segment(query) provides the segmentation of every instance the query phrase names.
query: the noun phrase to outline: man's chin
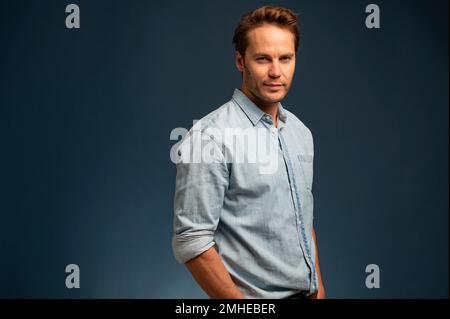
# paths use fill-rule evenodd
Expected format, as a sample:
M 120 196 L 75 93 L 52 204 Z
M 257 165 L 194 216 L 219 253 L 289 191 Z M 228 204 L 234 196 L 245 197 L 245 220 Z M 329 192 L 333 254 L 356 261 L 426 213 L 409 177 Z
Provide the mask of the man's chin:
M 286 92 L 274 92 L 272 93 L 268 93 L 264 94 L 264 98 L 267 103 L 277 103 L 283 100 L 286 95 Z

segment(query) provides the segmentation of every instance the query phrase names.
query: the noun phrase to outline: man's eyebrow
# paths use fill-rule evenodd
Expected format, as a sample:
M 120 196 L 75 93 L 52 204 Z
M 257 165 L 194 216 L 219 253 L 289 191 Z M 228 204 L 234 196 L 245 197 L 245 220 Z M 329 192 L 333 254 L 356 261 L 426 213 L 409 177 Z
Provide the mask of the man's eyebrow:
M 287 54 L 282 54 L 281 57 L 292 57 L 296 54 L 292 53 L 285 53 Z
M 266 53 L 258 52 L 252 55 L 255 57 L 259 56 L 266 57 L 270 57 L 272 56 Z M 284 53 L 286 54 L 281 54 L 280 57 L 292 57 L 296 54 L 292 53 Z
M 270 55 L 266 53 L 258 52 L 252 55 L 256 57 L 257 56 L 271 57 L 270 56 Z

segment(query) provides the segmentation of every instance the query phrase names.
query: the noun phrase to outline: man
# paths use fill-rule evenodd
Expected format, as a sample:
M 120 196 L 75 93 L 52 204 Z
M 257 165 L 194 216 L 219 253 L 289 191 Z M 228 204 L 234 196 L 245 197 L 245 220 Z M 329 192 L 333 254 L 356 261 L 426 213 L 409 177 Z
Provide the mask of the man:
M 235 32 L 233 40 L 236 50 L 236 66 L 242 74 L 242 84 L 240 90 L 236 89 L 231 100 L 202 119 L 200 128 L 195 126 L 182 140 L 178 149 L 176 184 L 174 203 L 174 223 L 173 248 L 176 259 L 186 265 L 198 283 L 211 298 L 324 298 L 325 294 L 320 271 L 315 233 L 313 227 L 313 199 L 312 195 L 313 141 L 309 129 L 294 115 L 281 106 L 280 101 L 288 94 L 294 74 L 299 40 L 296 15 L 288 9 L 274 6 L 265 6 L 243 16 Z M 233 143 L 222 134 L 227 128 L 239 128 L 249 132 L 269 132 L 270 142 L 275 144 L 276 168 L 264 174 L 257 163 L 235 161 L 236 157 L 249 158 L 256 154 L 253 147 L 233 148 Z M 208 155 L 208 161 L 191 160 L 192 151 L 197 152 Z M 208 152 L 203 151 L 208 144 Z

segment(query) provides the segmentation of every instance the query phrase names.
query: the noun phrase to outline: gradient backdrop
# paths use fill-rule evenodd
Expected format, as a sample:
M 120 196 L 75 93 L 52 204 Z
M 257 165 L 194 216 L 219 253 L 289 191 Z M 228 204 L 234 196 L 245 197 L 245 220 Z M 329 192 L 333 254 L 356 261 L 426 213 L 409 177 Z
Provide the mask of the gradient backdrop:
M 240 86 L 240 76 L 234 65 L 233 32 L 242 14 L 267 3 L 263 1 L 162 1 L 75 0 L 81 11 L 81 28 L 69 30 L 65 25 L 67 1 L 31 1 L 1 0 L 0 5 L 0 134 L 0 298 L 207 298 L 184 267 L 176 262 L 171 252 L 171 241 L 175 168 L 168 155 L 174 142 L 168 138 L 175 127 L 191 128 L 193 119 L 198 119 L 229 100 L 234 88 Z M 448 1 L 373 1 L 381 8 L 381 29 L 366 29 L 365 24 L 367 1 L 271 1 L 299 12 L 302 38 L 294 86 L 284 104 L 312 130 L 315 140 L 315 226 L 317 230 L 321 266 L 328 298 L 448 298 L 449 284 L 449 101 L 448 86 L 449 56 Z M 65 265 L 77 263 L 81 270 L 81 288 L 68 290 L 65 285 Z M 381 285 L 380 289 L 367 289 L 365 267 L 373 262 L 381 268 Z

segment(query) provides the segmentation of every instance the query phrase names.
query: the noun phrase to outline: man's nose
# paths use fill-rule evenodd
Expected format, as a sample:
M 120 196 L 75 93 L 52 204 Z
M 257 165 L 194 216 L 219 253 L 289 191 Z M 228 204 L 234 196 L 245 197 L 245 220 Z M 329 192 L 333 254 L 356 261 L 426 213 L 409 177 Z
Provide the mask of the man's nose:
M 279 62 L 275 60 L 276 61 L 273 61 L 269 69 L 269 76 L 275 78 L 280 77 L 281 73 L 280 74 L 280 69 Z

